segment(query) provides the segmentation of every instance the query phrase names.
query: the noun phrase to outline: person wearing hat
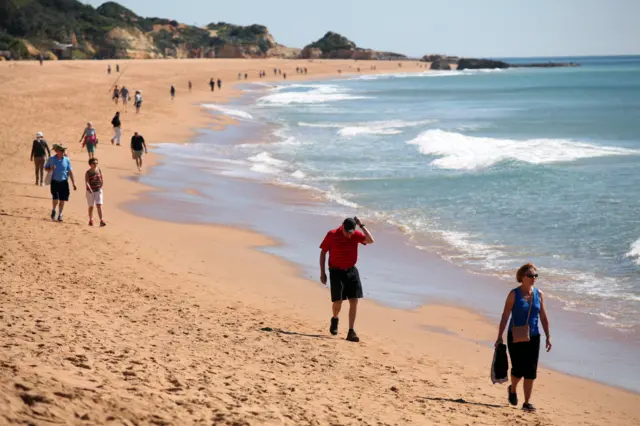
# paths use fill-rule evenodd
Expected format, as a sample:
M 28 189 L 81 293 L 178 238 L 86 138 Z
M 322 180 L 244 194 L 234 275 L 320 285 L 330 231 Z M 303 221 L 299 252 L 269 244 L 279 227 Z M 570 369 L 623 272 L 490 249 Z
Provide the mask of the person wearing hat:
M 353 342 L 359 342 L 359 338 L 354 329 L 358 300 L 364 296 L 358 270 L 356 266 L 359 244 L 365 245 L 374 243 L 373 235 L 357 217 L 345 219 L 339 228 L 329 231 L 320 245 L 320 262 L 321 282 L 326 285 L 327 281 L 326 268 L 326 254 L 329 253 L 329 273 L 333 315 L 330 322 L 330 333 L 336 336 L 338 332 L 339 314 L 344 300 L 349 300 L 350 307 L 349 312 L 349 328 L 346 340 Z M 360 227 L 361 231 L 356 230 L 356 226 Z
M 36 137 L 33 141 L 31 153 L 30 160 L 34 162 L 35 170 L 35 184 L 42 186 L 44 185 L 43 178 L 44 180 L 44 166 L 46 161 L 51 155 L 51 153 L 46 140 L 45 140 L 42 132 L 37 132 Z
M 56 215 L 56 209 L 59 204 L 58 221 L 63 222 L 63 211 L 64 205 L 69 199 L 70 191 L 68 178 L 71 178 L 74 190 L 77 190 L 71 164 L 67 156 L 65 155 L 66 147 L 61 144 L 54 144 L 53 148 L 56 154 L 49 158 L 44 168 L 47 172 L 52 171 L 51 187 L 52 203 L 51 219 L 55 221 Z
M 87 126 L 84 130 L 82 135 L 80 139 L 80 143 L 81 141 L 84 148 L 86 146 L 89 158 L 93 158 L 95 154 L 95 148 L 98 142 L 96 131 L 91 122 L 87 122 Z

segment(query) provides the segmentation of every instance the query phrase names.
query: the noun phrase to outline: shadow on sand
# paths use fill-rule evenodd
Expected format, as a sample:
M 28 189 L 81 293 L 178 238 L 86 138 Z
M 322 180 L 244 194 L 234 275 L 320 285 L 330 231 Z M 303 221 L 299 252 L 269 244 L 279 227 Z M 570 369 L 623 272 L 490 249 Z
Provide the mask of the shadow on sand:
M 479 406 L 490 408 L 505 408 L 505 406 L 501 405 L 482 403 L 474 402 L 465 400 L 461 398 L 455 399 L 451 398 L 433 397 L 420 397 L 420 399 L 432 401 L 447 402 L 470 405 Z

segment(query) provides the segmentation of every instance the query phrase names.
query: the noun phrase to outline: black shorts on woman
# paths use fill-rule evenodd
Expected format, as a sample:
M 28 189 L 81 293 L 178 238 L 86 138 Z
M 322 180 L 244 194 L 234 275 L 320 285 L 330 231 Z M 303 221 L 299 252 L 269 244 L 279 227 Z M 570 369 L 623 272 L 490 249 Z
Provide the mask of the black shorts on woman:
M 356 299 L 363 298 L 363 292 L 358 270 L 354 265 L 353 267 L 346 269 L 330 268 L 329 273 L 331 292 L 331 298 L 333 302 L 351 299 Z
M 537 371 L 540 347 L 540 335 L 530 336 L 530 341 L 515 343 L 513 341 L 513 336 L 510 330 L 508 334 L 507 346 L 512 366 L 511 375 L 517 378 L 522 378 L 534 380 L 537 378 Z

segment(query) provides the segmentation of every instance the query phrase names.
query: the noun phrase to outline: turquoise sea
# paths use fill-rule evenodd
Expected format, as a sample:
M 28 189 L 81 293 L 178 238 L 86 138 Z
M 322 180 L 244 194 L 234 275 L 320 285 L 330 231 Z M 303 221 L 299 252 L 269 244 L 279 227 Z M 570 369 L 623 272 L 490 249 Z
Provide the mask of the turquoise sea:
M 362 261 L 368 261 L 365 286 L 377 300 L 409 300 L 421 305 L 427 294 L 447 301 L 453 287 L 468 300 L 473 293 L 473 280 L 457 288 L 454 283 L 468 279 L 450 275 L 451 289 L 441 289 L 429 281 L 429 259 L 439 257 L 474 276 L 505 281 L 482 311 L 498 312 L 517 268 L 528 260 L 539 266 L 540 284 L 553 306 L 552 319 L 567 339 L 553 356 L 551 365 L 562 370 L 639 390 L 636 380 L 616 371 L 610 357 L 634 375 L 639 373 L 635 352 L 640 330 L 640 57 L 613 57 L 513 59 L 509 61 L 573 61 L 583 65 L 578 68 L 413 72 L 391 75 L 359 75 L 354 71 L 340 79 L 298 83 L 260 83 L 245 85 L 246 97 L 237 103 L 204 105 L 216 113 L 235 117 L 240 123 L 222 133 L 204 134 L 189 145 L 163 145 L 158 149 L 167 159 L 144 182 L 165 188 L 164 197 L 170 196 L 201 212 L 185 219 L 243 224 L 248 220 L 259 230 L 285 236 L 287 227 L 296 230 L 283 240 L 293 248 L 286 257 L 308 267 L 309 277 L 314 279 L 321 231 L 310 232 L 295 218 L 309 214 L 325 216 L 328 224 L 355 213 L 380 227 L 400 230 L 404 243 L 414 251 L 382 255 L 369 251 Z M 297 190 L 315 200 L 316 204 L 292 203 L 275 207 L 262 199 L 264 190 L 245 190 L 247 182 L 268 183 Z M 184 192 L 195 185 L 205 197 L 204 201 Z M 194 168 L 211 175 L 211 181 L 199 175 L 189 178 Z M 220 176 L 239 182 L 235 186 L 220 180 Z M 593 342 L 604 337 L 610 343 L 598 346 Z M 398 270 L 409 271 L 406 277 L 398 275 Z

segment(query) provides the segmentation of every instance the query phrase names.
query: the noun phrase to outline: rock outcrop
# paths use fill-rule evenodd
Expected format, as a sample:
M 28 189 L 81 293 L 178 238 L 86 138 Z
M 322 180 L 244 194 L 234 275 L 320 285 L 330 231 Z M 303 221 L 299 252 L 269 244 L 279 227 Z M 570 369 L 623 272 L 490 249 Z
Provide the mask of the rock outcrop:
M 509 68 L 509 64 L 505 62 L 501 61 L 485 59 L 466 58 L 462 58 L 458 60 L 458 70 L 473 69 L 504 69 Z
M 451 70 L 451 64 L 445 59 L 437 59 L 430 63 L 430 69 L 433 70 Z
M 472 69 L 495 69 L 518 68 L 532 68 L 530 67 L 539 68 L 568 67 L 576 67 L 581 65 L 571 62 L 546 62 L 536 63 L 510 64 L 503 61 L 484 59 L 466 58 L 462 58 L 458 60 L 457 70 Z
M 329 31 L 320 39 L 306 46 L 301 53 L 301 58 L 318 59 L 318 58 L 331 59 L 377 60 L 383 59 L 388 60 L 406 59 L 405 55 L 389 52 L 380 52 L 370 49 L 359 48 L 354 42 L 339 34 Z

